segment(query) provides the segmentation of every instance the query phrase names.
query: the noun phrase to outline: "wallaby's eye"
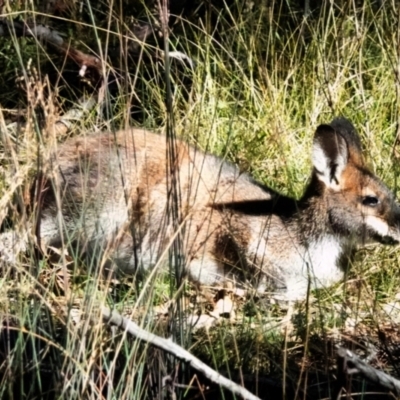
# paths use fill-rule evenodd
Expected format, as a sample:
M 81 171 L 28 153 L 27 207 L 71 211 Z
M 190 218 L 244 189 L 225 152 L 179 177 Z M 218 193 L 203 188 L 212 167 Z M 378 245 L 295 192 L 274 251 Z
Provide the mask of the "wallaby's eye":
M 368 195 L 369 196 L 365 196 L 362 200 L 362 204 L 369 207 L 374 207 L 378 205 L 380 201 L 379 200 L 376 196 Z

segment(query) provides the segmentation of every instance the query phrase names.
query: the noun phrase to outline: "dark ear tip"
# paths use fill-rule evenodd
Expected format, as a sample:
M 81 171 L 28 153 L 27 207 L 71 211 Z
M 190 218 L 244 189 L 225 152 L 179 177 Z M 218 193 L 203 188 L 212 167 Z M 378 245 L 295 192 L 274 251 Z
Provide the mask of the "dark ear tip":
M 333 127 L 327 124 L 322 124 L 318 126 L 315 133 L 315 137 L 318 137 L 322 135 L 332 134 L 336 132 L 335 131 Z
M 329 125 L 339 134 L 346 140 L 347 144 L 360 153 L 362 148 L 360 138 L 355 127 L 347 118 L 343 117 L 336 117 Z
M 317 127 L 317 132 L 322 131 L 332 131 L 333 129 L 331 125 L 326 124 L 322 124 Z
M 330 125 L 336 131 L 344 135 L 349 134 L 353 136 L 357 136 L 358 137 L 357 131 L 353 124 L 346 118 L 342 117 L 336 117 L 338 118 L 334 118 Z
M 355 128 L 351 121 L 350 120 L 342 116 L 338 116 L 340 117 L 335 117 L 330 124 L 333 127 L 338 127 L 343 128 L 349 130 L 355 130 Z

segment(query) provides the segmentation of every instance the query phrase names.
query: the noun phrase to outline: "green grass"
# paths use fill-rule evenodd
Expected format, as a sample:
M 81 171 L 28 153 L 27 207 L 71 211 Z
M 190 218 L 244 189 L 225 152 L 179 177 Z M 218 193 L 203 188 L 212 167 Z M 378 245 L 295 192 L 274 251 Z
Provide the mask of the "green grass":
M 396 137 L 400 122 L 400 79 L 397 73 L 400 57 L 399 15 L 386 1 L 380 9 L 375 2 L 366 2 L 355 10 L 350 3 L 340 10 L 338 6 L 327 4 L 304 20 L 301 10 L 255 5 L 246 9 L 238 0 L 234 8 L 213 9 L 201 19 L 178 19 L 171 40 L 171 47 L 187 52 L 196 62 L 196 70 L 184 72 L 192 77 L 192 86 L 183 88 L 175 75 L 174 119 L 177 134 L 206 151 L 222 156 L 248 170 L 260 181 L 285 194 L 300 197 L 311 171 L 310 155 L 313 133 L 318 124 L 328 122 L 336 115 L 348 116 L 359 129 L 369 162 L 378 175 L 397 193 L 400 154 Z M 168 356 L 85 318 L 93 313 L 104 298 L 149 329 L 164 334 L 169 333 L 166 315 L 153 311 L 172 297 L 170 277 L 137 283 L 132 279 L 112 287 L 85 273 L 81 265 L 76 265 L 75 273 L 68 278 L 58 269 L 46 264 L 38 272 L 29 258 L 13 269 L 4 271 L 0 280 L 0 312 L 4 321 L 10 321 L 22 344 L 9 360 L 9 369 L 5 376 L 14 376 L 18 386 L 22 385 L 19 374 L 25 342 L 33 342 L 28 357 L 41 360 L 43 347 L 47 363 L 59 371 L 56 388 L 59 398 L 99 398 L 102 390 L 104 398 L 134 399 L 167 396 L 168 388 L 161 389 L 162 379 L 179 371 L 179 379 L 188 382 L 191 377 Z M 370 247 L 360 251 L 347 280 L 328 290 L 320 291 L 298 306 L 289 325 L 279 324 L 286 312 L 260 299 L 238 299 L 236 323 L 227 321 L 209 331 L 176 333 L 180 340 L 197 355 L 238 382 L 252 376 L 250 385 L 256 393 L 257 380 L 283 378 L 293 390 L 287 397 L 324 398 L 333 385 L 326 380 L 334 361 L 333 343 L 378 337 L 377 327 L 398 326 L 400 316 L 388 312 L 388 304 L 398 304 L 400 281 L 398 248 Z M 44 87 L 44 66 L 49 62 L 45 49 L 38 50 L 34 40 L 0 41 L 4 72 L 2 83 L 7 89 L 0 96 L 0 103 L 12 107 L 23 104 L 27 115 L 35 117 L 42 111 L 47 119 L 62 114 L 76 98 L 64 102 L 56 93 L 74 93 L 62 79 L 51 97 Z M 143 61 L 133 70 L 122 70 L 130 79 L 118 94 L 118 101 L 109 107 L 115 118 L 111 121 L 95 111 L 78 125 L 75 132 L 132 124 L 126 106 L 138 97 L 145 114 L 141 126 L 157 130 L 166 124 L 165 94 L 160 85 L 163 76 L 150 79 L 144 68 L 157 70 L 157 64 L 149 65 Z M 0 183 L 0 198 L 23 197 L 22 188 L 13 189 L 14 174 L 32 175 L 38 140 L 44 148 L 50 140 L 34 122 L 31 129 L 19 134 L 20 150 L 15 156 L 5 141 L 0 150 L 1 167 L 13 169 Z M 98 29 L 100 43 L 123 40 L 118 30 L 123 25 L 108 10 L 105 19 L 111 21 L 109 32 Z M 66 19 L 67 26 L 81 26 L 83 44 L 96 42 L 93 27 Z M 186 289 L 183 297 L 193 309 L 203 306 L 192 289 Z M 22 93 L 10 89 L 9 81 L 24 73 L 26 78 L 21 81 Z M 84 315 L 80 322 L 73 321 L 68 312 L 73 307 Z M 31 380 L 45 387 L 35 366 Z M 4 377 L 0 385 L 3 394 L 12 390 Z M 0 114 L 0 128 L 5 136 L 5 114 Z M 174 313 L 177 320 L 183 320 L 184 314 Z M 0 362 L 0 372 L 7 368 Z M 278 387 L 277 398 L 284 390 Z M 115 377 L 113 384 L 105 378 Z

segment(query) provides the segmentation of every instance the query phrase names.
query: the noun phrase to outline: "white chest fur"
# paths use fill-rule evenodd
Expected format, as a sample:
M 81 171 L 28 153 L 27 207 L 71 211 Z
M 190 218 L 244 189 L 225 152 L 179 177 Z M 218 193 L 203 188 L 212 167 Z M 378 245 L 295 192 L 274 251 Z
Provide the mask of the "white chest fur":
M 290 300 L 304 299 L 309 288 L 311 289 L 327 287 L 343 279 L 344 272 L 340 267 L 339 262 L 342 252 L 342 244 L 339 239 L 333 236 L 327 236 L 313 243 L 306 248 L 304 247 L 297 252 L 297 256 L 292 258 L 292 268 L 282 269 L 286 288 L 285 299 Z
M 306 265 L 308 268 L 307 274 L 310 278 L 313 285 L 312 286 L 316 288 L 325 287 L 329 286 L 337 282 L 343 278 L 343 270 L 339 267 L 339 262 L 343 249 L 343 245 L 339 239 L 333 236 L 327 236 L 310 245 L 305 257 Z

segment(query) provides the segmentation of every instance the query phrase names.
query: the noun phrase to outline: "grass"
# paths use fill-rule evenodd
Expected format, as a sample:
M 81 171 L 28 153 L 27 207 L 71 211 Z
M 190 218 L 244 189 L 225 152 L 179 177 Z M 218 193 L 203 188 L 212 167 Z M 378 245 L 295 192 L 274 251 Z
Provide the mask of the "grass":
M 300 197 L 310 173 L 310 154 L 313 132 L 319 123 L 329 122 L 336 115 L 348 116 L 359 129 L 371 166 L 394 191 L 398 193 L 399 154 L 397 138 L 400 124 L 400 79 L 398 75 L 400 39 L 398 10 L 388 3 L 368 1 L 358 6 L 349 1 L 342 6 L 326 3 L 306 18 L 295 6 L 260 5 L 233 1 L 234 7 L 210 7 L 200 18 L 177 18 L 170 47 L 184 51 L 197 62 L 194 71 L 180 68 L 173 78 L 175 127 L 178 135 L 203 149 L 231 160 L 271 187 L 285 194 Z M 184 396 L 173 384 L 175 379 L 188 383 L 193 376 L 172 358 L 84 317 L 95 313 L 99 303 L 105 299 L 149 329 L 164 334 L 170 334 L 172 308 L 163 305 L 172 297 L 169 277 L 137 283 L 131 279 L 111 285 L 87 274 L 78 260 L 72 260 L 73 271 L 67 276 L 63 265 L 59 268 L 46 263 L 37 267 L 29 257 L 12 269 L 4 270 L 0 281 L 0 311 L 3 321 L 3 338 L 7 331 L 17 344 L 12 353 L 1 348 L 9 358 L 0 362 L 0 371 L 4 374 L 0 386 L 1 395 L 11 398 L 32 398 L 39 393 L 45 398 L 50 388 L 60 398 L 112 398 L 129 399 Z M 396 372 L 396 359 L 384 360 L 386 343 L 397 345 L 396 335 L 390 334 L 399 324 L 399 257 L 397 248 L 370 247 L 360 251 L 347 280 L 333 288 L 313 294 L 309 301 L 297 306 L 291 325 L 280 325 L 286 311 L 259 299 L 238 299 L 236 322 L 224 321 L 218 327 L 193 333 L 179 331 L 177 338 L 209 364 L 239 382 L 244 382 L 262 397 L 264 385 L 278 398 L 325 398 L 333 387 L 331 370 L 334 360 L 334 342 L 369 348 L 367 342 L 373 341 L 383 366 Z M 62 71 L 63 62 L 31 39 L 2 39 L 0 46 L 4 74 L 0 80 L 5 89 L 0 96 L 0 104 L 7 108 L 22 107 L 33 121 L 30 129 L 18 133 L 19 151 L 13 155 L 9 142 L 3 141 L 0 156 L 4 177 L 0 184 L 0 198 L 24 198 L 23 186 L 14 188 L 15 175 L 30 178 L 33 174 L 38 143 L 45 148 L 49 139 L 40 127 L 42 122 L 63 113 L 77 99 L 74 88 L 61 79 L 56 87 L 43 77 L 50 62 Z M 117 99 L 106 112 L 94 112 L 78 125 L 75 132 L 138 124 L 131 120 L 128 106 L 133 103 L 143 111 L 140 125 L 154 130 L 166 125 L 165 94 L 162 84 L 162 69 L 158 62 L 147 63 L 139 57 L 136 67 L 128 69 L 123 62 L 122 74 L 129 77 L 123 86 L 111 94 Z M 67 26 L 78 26 L 77 37 L 97 51 L 96 41 L 123 42 L 121 21 L 102 3 L 109 28 L 95 30 L 92 21 L 100 19 L 94 9 L 87 26 L 80 20 L 63 20 Z M 184 291 L 185 304 L 181 309 L 207 308 L 192 287 Z M 204 382 L 199 378 L 185 397 L 204 391 Z M 0 122 L 3 138 L 6 134 L 7 115 L 1 113 Z M 22 93 L 9 84 L 16 76 L 20 76 Z M 81 319 L 71 317 L 70 309 L 83 315 Z M 40 371 L 39 365 L 50 366 L 51 373 Z M 208 396 L 226 396 L 215 389 Z M 1 217 L 13 209 L 0 210 Z M 182 312 L 172 321 L 183 320 Z M 277 383 L 282 377 L 287 387 Z M 78 67 L 70 66 L 77 75 Z M 148 290 L 143 297 L 143 284 Z M 28 15 L 40 16 L 31 10 Z

